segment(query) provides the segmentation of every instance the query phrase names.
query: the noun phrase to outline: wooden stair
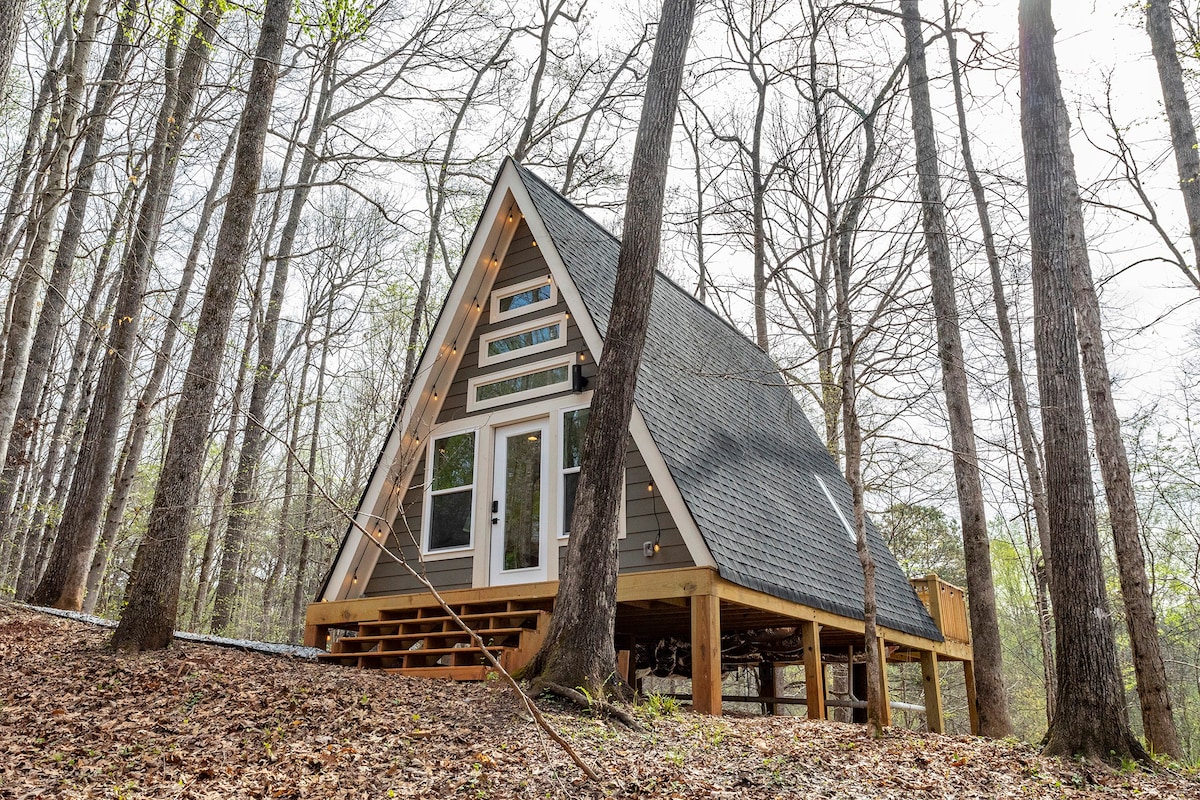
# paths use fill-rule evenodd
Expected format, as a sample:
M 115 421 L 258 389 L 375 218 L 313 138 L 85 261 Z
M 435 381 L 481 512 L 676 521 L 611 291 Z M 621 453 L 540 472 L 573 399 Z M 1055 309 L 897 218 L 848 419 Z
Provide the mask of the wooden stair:
M 462 603 L 450 607 L 483 641 L 483 648 L 440 606 L 380 609 L 377 619 L 359 622 L 352 633 L 330 641 L 330 652 L 319 655 L 322 660 L 358 668 L 381 669 L 387 672 L 411 676 L 463 680 L 484 680 L 494 669 L 484 656 L 484 650 L 490 652 L 505 669 L 511 672 L 524 666 L 539 649 L 548 627 L 549 613 L 546 604 L 506 600 L 500 601 Z

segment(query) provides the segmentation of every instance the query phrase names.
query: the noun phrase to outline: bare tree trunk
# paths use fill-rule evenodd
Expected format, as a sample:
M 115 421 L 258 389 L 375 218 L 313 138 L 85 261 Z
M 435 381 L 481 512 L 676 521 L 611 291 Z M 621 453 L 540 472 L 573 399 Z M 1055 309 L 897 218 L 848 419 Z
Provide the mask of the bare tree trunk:
M 1197 148 L 1197 137 L 1172 27 L 1170 0 L 1149 0 L 1146 4 L 1146 27 L 1151 43 L 1161 87 L 1179 179 L 1178 187 L 1182 195 L 1193 248 L 1193 256 L 1196 273 L 1200 273 L 1200 153 Z M 1151 747 L 1158 747 L 1151 739 Z
M 867 678 L 867 724 L 870 735 L 875 738 L 882 734 L 884 713 L 880 679 L 885 665 L 880 663 L 877 642 L 877 602 L 875 592 L 875 564 L 866 540 L 865 513 L 861 467 L 862 435 L 857 410 L 857 384 L 854 330 L 850 304 L 850 276 L 853 265 L 853 238 L 866 205 L 876 154 L 875 118 L 884 96 L 881 91 L 872 110 L 860 113 L 864 135 L 864 150 L 854 190 L 837 222 L 835 247 L 836 251 L 834 288 L 841 375 L 840 386 L 845 473 L 853 498 L 855 544 L 864 577 L 864 637 Z
M 245 337 L 238 363 L 237 376 L 232 394 L 229 424 L 225 432 L 213 503 L 206 529 L 205 545 L 200 559 L 199 574 L 190 620 L 190 628 L 199 630 L 207 606 L 211 571 L 222 524 L 226 519 L 225 510 L 225 499 L 229 486 L 236 449 L 236 438 L 241 429 L 240 421 L 246 381 L 255 340 L 255 326 L 251 314 L 247 321 Z M 261 264 L 253 297 L 260 296 L 265 279 L 265 260 Z
M 188 529 L 198 489 L 204 446 L 210 431 L 222 357 L 239 288 L 242 269 L 246 259 L 262 167 L 263 152 L 281 56 L 288 26 L 289 0 L 267 0 L 239 131 L 231 183 L 198 322 L 195 340 L 145 536 L 139 546 L 134 569 L 127 586 L 126 605 L 113 639 L 114 648 L 127 651 L 162 649 L 171 643 L 176 618 Z
M 127 0 L 120 17 L 90 112 L 84 120 L 81 135 L 84 145 L 63 229 L 60 234 L 47 288 L 28 353 L 28 358 L 8 445 L 7 456 L 3 461 L 4 475 L 0 477 L 0 514 L 6 513 L 13 507 L 7 488 L 16 470 L 29 459 L 25 451 L 27 441 L 41 425 L 35 412 L 36 388 L 42 384 L 48 372 L 51 344 L 59 328 L 82 234 L 104 136 L 108 114 L 133 49 L 134 24 L 138 10 L 133 0 Z
M 8 77 L 22 26 L 25 6 L 24 0 L 0 0 L 0 101 L 8 92 L 9 84 Z
M 253 374 L 249 405 L 237 467 L 234 473 L 230 511 L 213 602 L 213 613 L 210 628 L 213 633 L 224 633 L 232 618 L 239 581 L 237 577 L 246 535 L 254 510 L 257 476 L 266 443 L 266 419 L 268 399 L 280 369 L 276 356 L 279 321 L 290 273 L 292 250 L 315 174 L 320 165 L 319 146 L 331 113 L 333 100 L 338 84 L 335 79 L 336 49 L 328 55 L 322 71 L 321 87 L 290 203 L 288 217 L 281 232 L 270 293 L 258 339 L 257 364 Z
M 1104 485 L 1140 705 L 1144 732 L 1151 751 L 1182 759 L 1183 752 L 1173 717 L 1167 679 L 1139 533 L 1138 509 L 1126 450 L 1121 434 L 1120 419 L 1115 406 L 1103 339 L 1101 312 L 1091 272 L 1082 209 L 1069 141 L 1069 119 L 1064 105 L 1059 114 L 1064 190 L 1067 213 L 1068 256 L 1077 333 L 1094 437 L 1096 455 Z
M 310 433 L 303 512 L 301 524 L 301 539 L 293 587 L 288 631 L 294 639 L 300 634 L 306 574 L 314 531 L 313 521 L 317 496 L 316 473 L 319 448 L 325 387 L 328 368 L 332 306 L 326 319 L 325 333 L 318 367 L 317 384 L 313 400 L 314 408 L 312 426 Z
M 46 117 L 55 104 L 56 92 L 64 64 L 60 59 L 73 31 L 71 14 L 67 13 L 57 33 L 47 60 L 47 67 L 41 78 L 21 151 L 21 156 L 8 181 L 9 196 L 4 215 L 0 223 L 0 264 L 5 264 L 16 250 L 20 236 L 16 234 L 26 198 L 29 181 L 35 170 L 35 164 L 43 142 L 42 137 L 46 129 Z M 7 75 L 0 75 L 1 85 Z M 4 91 L 0 85 L 0 95 Z
M 606 692 L 615 666 L 614 630 L 618 565 L 616 551 L 625 450 L 611 445 L 627 438 L 659 254 L 664 193 L 675 115 L 695 9 L 694 0 L 664 0 L 632 160 L 611 317 L 585 434 L 572 533 L 547 638 L 526 671 L 534 680 L 573 687 L 582 686 L 599 695 Z
M 1047 753 L 1104 760 L 1148 757 L 1130 730 L 1116 658 L 1116 646 L 1105 588 L 1091 479 L 1071 281 L 1071 199 L 1067 184 L 1072 181 L 1063 133 L 1066 127 L 1054 49 L 1050 0 L 1020 0 L 1020 36 L 1022 135 L 1026 160 L 1035 316 L 1035 334 L 1047 470 L 1046 483 L 1051 535 L 1051 590 L 1056 620 L 1058 710 L 1046 738 Z
M 1026 384 L 1015 344 L 1001 266 L 983 185 L 974 163 L 966 117 L 956 37 L 950 32 L 947 36 L 961 151 L 965 170 L 975 203 L 990 273 L 998 328 L 1018 433 L 1024 470 L 1032 500 L 1042 560 L 1033 559 L 1033 567 L 1039 611 L 1039 629 L 1045 673 L 1046 708 L 1048 720 L 1053 720 L 1056 699 L 1056 687 L 1052 677 L 1053 654 L 1051 625 L 1045 596 L 1049 553 L 1049 528 L 1044 487 L 1036 436 L 1032 422 Z M 948 0 L 944 0 L 945 29 L 952 32 L 952 18 Z
M 55 442 L 62 441 L 61 470 L 54 481 L 58 451 L 52 448 L 43 471 L 43 481 L 27 535 L 36 538 L 37 546 L 26 551 L 27 562 L 23 562 L 16 597 L 23 600 L 29 598 L 42 574 L 48 548 L 55 539 L 61 516 L 72 481 L 88 412 L 91 405 L 103 351 L 104 337 L 89 296 L 89 303 L 93 308 L 82 324 L 76 344 L 71 372 L 65 387 L 53 438 Z M 115 279 L 111 284 L 101 315 L 112 307 L 120 281 Z M 102 285 L 99 275 L 92 290 Z M 55 510 L 54 516 L 49 513 L 51 507 Z M 106 259 L 103 269 L 97 271 L 106 271 Z
M 79 29 L 67 59 L 67 84 L 62 106 L 56 121 L 56 144 L 45 170 L 45 183 L 31 210 L 27 229 L 24 256 L 9 299 L 9 315 L 3 364 L 0 368 L 0 466 L 4 463 L 20 400 L 34 333 L 34 316 L 41 298 L 45 259 L 61 203 L 66 194 L 70 161 L 77 141 L 88 132 L 77 128 L 82 112 L 89 60 L 105 0 L 88 0 L 80 20 Z M 31 389 L 34 403 L 42 381 L 41 376 L 34 376 Z M 124 26 L 115 33 L 117 41 L 124 40 Z M 51 289 L 61 292 L 64 287 L 60 285 Z M 65 283 L 69 275 L 57 276 Z M 0 502 L 0 513 L 6 510 Z
M 87 577 L 83 611 L 92 613 L 98 598 L 98 590 L 107 570 L 109 550 L 116 540 L 134 479 L 141 460 L 152 412 L 173 359 L 178 331 L 182 323 L 187 301 L 213 214 L 217 206 L 226 168 L 237 136 L 231 135 L 214 169 L 210 187 L 203 202 L 200 215 L 171 309 L 165 323 L 163 336 L 147 381 L 135 406 L 120 459 L 108 505 Z
M 294 531 L 292 506 L 295 483 L 295 467 L 300 444 L 303 410 L 306 399 L 308 375 L 312 357 L 312 342 L 307 346 L 295 397 L 285 462 L 283 493 L 276 533 L 276 553 L 264 584 L 262 615 L 259 622 L 259 639 L 266 640 L 270 620 L 275 614 L 272 598 L 286 560 L 292 535 Z M 328 303 L 333 304 L 335 293 L 331 289 Z
M 923 229 L 930 271 L 932 301 L 935 313 L 943 392 L 948 414 L 965 556 L 980 733 L 993 738 L 1002 738 L 1013 733 L 1004 681 L 1000 636 L 990 558 L 990 548 L 958 312 L 954 274 L 944 214 L 923 37 L 918 0 L 900 0 L 908 61 L 909 88 Z
M 49 565 L 32 599 L 39 604 L 79 610 L 116 452 L 116 440 L 129 379 L 129 367 L 137 338 L 151 252 L 157 239 L 175 176 L 183 129 L 191 117 L 196 94 L 211 52 L 222 7 L 213 0 L 205 0 L 177 72 L 173 55 L 168 64 L 168 87 L 158 117 L 143 202 L 132 240 L 123 260 L 120 288 L 96 391 L 97 402 L 93 405 L 83 435 L 80 454 Z

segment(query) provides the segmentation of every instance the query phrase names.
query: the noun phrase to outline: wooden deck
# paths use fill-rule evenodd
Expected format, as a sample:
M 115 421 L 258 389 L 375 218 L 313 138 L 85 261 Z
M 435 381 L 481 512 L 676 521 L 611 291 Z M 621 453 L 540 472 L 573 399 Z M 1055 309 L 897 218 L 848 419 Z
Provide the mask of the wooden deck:
M 721 714 L 722 634 L 770 629 L 796 629 L 801 639 L 794 655 L 769 665 L 801 664 L 805 669 L 807 714 L 814 719 L 826 717 L 826 659 L 831 656 L 845 660 L 865 648 L 863 621 L 816 609 L 733 584 L 709 568 L 688 568 L 619 575 L 616 634 L 623 667 L 631 670 L 633 648 L 670 637 L 690 643 L 693 709 L 702 713 Z M 351 666 L 386 669 L 406 674 L 481 680 L 489 669 L 476 643 L 428 594 L 407 594 L 318 603 L 308 606 L 304 644 L 330 650 L 325 659 Z M 455 612 L 482 637 L 485 646 L 509 670 L 525 665 L 541 643 L 558 585 L 552 582 L 445 591 L 442 596 Z M 931 575 L 912 582 L 946 640 L 940 643 L 881 626 L 875 647 L 891 662 L 921 662 L 925 684 L 927 717 L 931 731 L 943 730 L 938 668 L 940 661 L 962 661 L 967 679 L 973 729 L 975 725 L 971 644 L 963 591 Z

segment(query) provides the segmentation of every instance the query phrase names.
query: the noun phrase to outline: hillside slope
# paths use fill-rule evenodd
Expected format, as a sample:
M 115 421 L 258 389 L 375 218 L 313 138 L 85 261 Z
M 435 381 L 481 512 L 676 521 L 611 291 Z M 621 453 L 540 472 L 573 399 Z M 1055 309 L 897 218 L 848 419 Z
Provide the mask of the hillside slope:
M 525 798 L 558 797 L 766 798 L 787 797 L 842 798 L 1200 798 L 1200 784 L 1172 774 L 1150 775 L 1043 759 L 1025 745 L 897 731 L 877 743 L 866 740 L 860 727 L 787 718 L 715 719 L 685 713 L 647 721 L 647 732 L 635 733 L 547 703 L 549 717 L 605 778 L 603 786 L 590 785 L 562 752 L 519 712 L 510 692 L 498 684 L 452 684 L 394 677 L 196 644 L 178 644 L 168 651 L 133 657 L 106 651 L 107 630 L 0 603 L 0 798 L 370 798 L 415 797 Z

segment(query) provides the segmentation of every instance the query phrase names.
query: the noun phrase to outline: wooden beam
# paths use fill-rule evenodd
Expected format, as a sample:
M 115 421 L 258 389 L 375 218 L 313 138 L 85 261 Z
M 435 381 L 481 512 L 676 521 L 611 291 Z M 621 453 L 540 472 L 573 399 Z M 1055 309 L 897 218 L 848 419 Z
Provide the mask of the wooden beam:
M 964 659 L 963 666 L 971 734 L 980 735 L 980 723 L 977 702 L 973 661 Z
M 863 621 L 806 606 L 759 591 L 743 587 L 718 577 L 715 581 L 715 587 L 723 600 L 776 614 L 798 621 L 814 621 L 825 627 L 862 635 L 865 630 Z M 973 658 L 971 645 L 955 642 L 936 642 L 917 636 L 882 626 L 878 626 L 879 633 L 894 644 L 919 650 L 933 649 L 945 660 L 967 660 Z
M 809 719 L 826 719 L 826 710 L 825 672 L 821 657 L 820 634 L 820 626 L 814 621 L 803 621 L 800 626 L 807 700 L 807 713 Z
M 927 724 L 928 731 L 941 734 L 945 732 L 944 715 L 940 686 L 937 654 L 930 651 L 923 651 L 921 655 L 922 674 Z
M 691 599 L 691 653 L 693 709 L 700 713 L 718 715 L 722 713 L 720 629 L 720 599 L 716 594 L 695 595 Z
M 883 643 L 883 636 L 875 638 L 875 650 L 880 656 L 880 697 L 883 701 L 880 705 L 881 714 L 880 723 L 885 728 L 892 728 L 892 697 L 888 692 L 888 650 L 887 645 Z

